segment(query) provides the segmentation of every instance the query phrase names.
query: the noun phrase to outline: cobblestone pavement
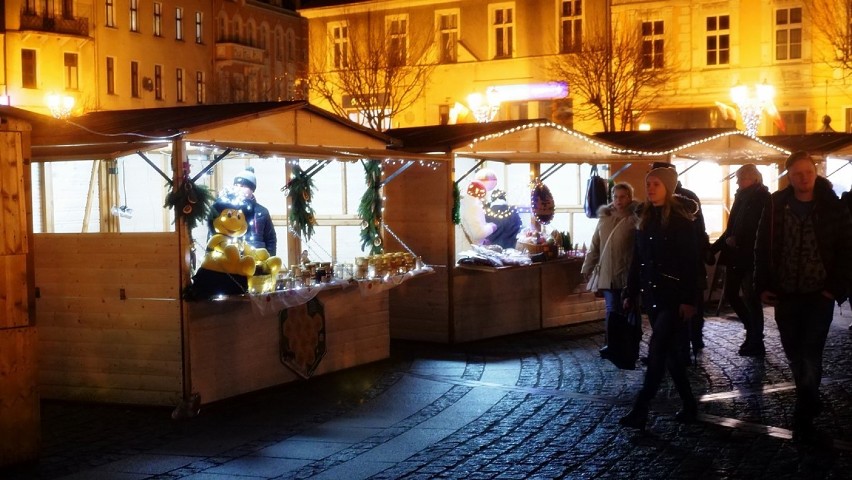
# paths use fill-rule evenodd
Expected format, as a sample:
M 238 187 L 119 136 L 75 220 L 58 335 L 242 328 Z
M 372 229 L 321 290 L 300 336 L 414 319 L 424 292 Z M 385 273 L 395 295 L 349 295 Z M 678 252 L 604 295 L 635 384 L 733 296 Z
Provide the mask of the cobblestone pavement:
M 848 306 L 836 313 L 825 351 L 823 394 L 826 409 L 816 422 L 825 439 L 818 444 L 800 444 L 789 439 L 794 393 L 774 324 L 767 309 L 766 359 L 740 357 L 735 353 L 743 338 L 742 325 L 731 317 L 708 317 L 705 329 L 705 349 L 689 372 L 695 393 L 700 395 L 700 423 L 682 426 L 672 419 L 681 402 L 667 380 L 653 403 L 652 418 L 645 434 L 622 428 L 617 424 L 642 381 L 643 369 L 624 371 L 599 358 L 597 351 L 603 339 L 602 321 L 452 346 L 394 342 L 389 360 L 205 406 L 197 418 L 173 422 L 169 409 L 42 402 L 43 454 L 38 463 L 0 472 L 1 479 L 250 479 L 327 478 L 338 479 L 455 478 L 488 479 L 562 478 L 817 479 L 852 479 L 852 340 Z

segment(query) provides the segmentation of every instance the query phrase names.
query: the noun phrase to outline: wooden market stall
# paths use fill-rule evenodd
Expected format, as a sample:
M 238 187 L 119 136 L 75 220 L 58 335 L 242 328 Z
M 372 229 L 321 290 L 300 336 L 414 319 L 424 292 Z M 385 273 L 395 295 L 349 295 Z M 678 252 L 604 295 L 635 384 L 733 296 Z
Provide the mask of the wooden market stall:
M 501 122 L 392 129 L 386 133 L 402 142 L 402 149 L 411 152 L 430 152 L 449 156 L 452 162 L 447 172 L 415 172 L 385 187 L 388 204 L 385 219 L 402 236 L 411 240 L 413 249 L 422 253 L 425 261 L 434 264 L 438 274 L 423 278 L 394 290 L 390 294 L 391 337 L 445 343 L 462 342 L 604 318 L 603 302 L 585 290 L 580 273 L 583 257 L 571 256 L 520 267 L 470 269 L 456 264 L 457 242 L 463 232 L 452 221 L 454 186 L 466 172 L 458 168 L 459 159 L 484 160 L 508 164 L 519 163 L 529 164 L 531 179 L 541 174 L 540 165 L 565 163 L 607 165 L 610 171 L 620 169 L 618 181 L 627 181 L 636 187 L 636 199 L 644 198 L 644 177 L 652 162 L 686 160 L 743 163 L 747 161 L 780 162 L 788 152 L 735 130 L 687 130 L 660 132 L 622 132 L 589 136 L 543 120 L 522 120 Z
M 390 349 L 388 286 L 374 281 L 366 283 L 338 282 L 299 290 L 286 290 L 260 296 L 227 297 L 219 301 L 187 299 L 184 294 L 191 277 L 189 234 L 182 220 L 173 231 L 144 233 L 35 233 L 33 280 L 40 355 L 39 388 L 43 398 L 153 405 L 180 405 L 175 414 L 190 414 L 197 405 L 386 358 Z M 182 174 L 188 148 L 213 148 L 219 162 L 235 152 L 244 155 L 271 151 L 283 158 L 342 159 L 381 158 L 389 139 L 300 101 L 229 105 L 215 105 L 124 111 L 96 112 L 65 121 L 40 116 L 12 108 L 0 108 L 1 117 L 20 118 L 32 124 L 32 161 L 109 160 L 133 154 L 140 163 L 152 149 L 164 148 L 171 152 L 171 174 L 159 173 L 179 189 L 194 178 Z M 161 192 L 152 192 L 150 201 L 162 206 Z

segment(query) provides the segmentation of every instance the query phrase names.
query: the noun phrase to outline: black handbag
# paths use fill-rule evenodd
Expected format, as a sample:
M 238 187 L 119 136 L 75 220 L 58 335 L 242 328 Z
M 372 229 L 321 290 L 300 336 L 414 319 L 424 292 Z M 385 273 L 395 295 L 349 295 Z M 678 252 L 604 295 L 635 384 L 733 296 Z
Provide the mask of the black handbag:
M 641 314 L 640 309 L 636 308 L 628 313 L 622 312 L 609 313 L 606 326 L 607 334 L 607 357 L 617 368 L 627 370 L 634 370 L 639 356 L 639 352 L 642 335 Z
M 585 213 L 588 218 L 598 218 L 598 209 L 608 203 L 608 188 L 607 181 L 603 178 L 599 176 L 597 165 L 593 165 L 591 169 L 590 176 L 587 182 L 587 189 L 584 204 L 584 209 Z

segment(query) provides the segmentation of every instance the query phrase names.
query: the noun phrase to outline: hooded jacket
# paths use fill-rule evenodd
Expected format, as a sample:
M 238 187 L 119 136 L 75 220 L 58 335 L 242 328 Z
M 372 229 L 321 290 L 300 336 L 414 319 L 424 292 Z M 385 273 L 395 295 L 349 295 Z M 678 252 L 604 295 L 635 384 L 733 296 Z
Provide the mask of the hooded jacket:
M 818 178 L 814 190 L 814 204 L 812 216 L 819 255 L 825 275 L 823 290 L 828 291 L 838 303 L 842 303 L 848 296 L 852 278 L 852 220 L 849 211 L 827 184 L 826 180 Z M 781 286 L 780 274 L 784 262 L 790 260 L 783 257 L 783 236 L 787 230 L 785 224 L 785 213 L 790 207 L 790 203 L 794 196 L 793 186 L 789 186 L 772 194 L 765 205 L 760 219 L 755 246 L 755 292 L 770 291 L 780 295 L 787 293 L 810 293 L 808 292 L 784 292 Z
M 698 240 L 695 233 L 694 216 L 698 211 L 698 204 L 685 197 L 674 195 L 672 199 L 682 207 L 680 211 L 673 209 L 666 224 L 662 222 L 662 207 L 653 207 L 649 220 L 636 233 L 635 246 L 625 294 L 631 298 L 640 294 L 645 310 L 657 310 L 669 308 L 677 308 L 680 304 L 695 305 L 699 297 L 698 266 L 700 255 Z M 647 206 L 643 205 L 637 211 L 637 217 L 641 217 L 642 211 Z
M 637 218 L 635 212 L 639 205 L 635 200 L 626 206 L 627 214 L 624 218 L 615 216 L 615 209 L 610 203 L 599 208 L 598 213 L 599 219 L 583 264 L 581 271 L 584 276 L 590 275 L 599 264 L 598 289 L 623 289 L 627 284 L 627 279 L 634 251 L 634 242 Z M 604 252 L 607 240 L 609 238 L 609 245 Z

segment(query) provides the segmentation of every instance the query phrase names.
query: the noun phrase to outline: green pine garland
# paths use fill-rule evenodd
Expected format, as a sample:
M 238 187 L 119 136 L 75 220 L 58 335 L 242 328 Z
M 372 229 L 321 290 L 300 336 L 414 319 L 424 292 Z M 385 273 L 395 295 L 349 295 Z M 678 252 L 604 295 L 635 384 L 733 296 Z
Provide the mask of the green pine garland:
M 289 222 L 292 229 L 303 239 L 309 240 L 314 233 L 314 225 L 316 225 L 316 221 L 313 210 L 310 204 L 313 193 L 315 189 L 312 179 L 297 164 L 293 169 L 291 181 L 281 190 L 286 192 L 290 200 Z
M 361 230 L 361 248 L 364 252 L 369 245 L 369 254 L 379 254 L 383 252 L 383 246 L 381 236 L 382 214 L 381 179 L 381 162 L 376 160 L 370 160 L 362 163 L 365 170 L 365 177 L 367 188 L 362 197 L 358 209 L 358 215 L 362 219 Z
M 457 182 L 453 182 L 453 201 L 452 216 L 452 220 L 455 225 L 460 225 L 461 221 L 460 214 L 460 190 Z
M 206 218 L 215 198 L 212 192 L 208 187 L 194 183 L 187 175 L 183 179 L 181 188 L 175 189 L 174 184 L 165 198 L 164 208 L 175 209 L 176 219 L 182 217 L 186 221 L 187 227 L 191 230 L 198 226 L 202 220 Z

